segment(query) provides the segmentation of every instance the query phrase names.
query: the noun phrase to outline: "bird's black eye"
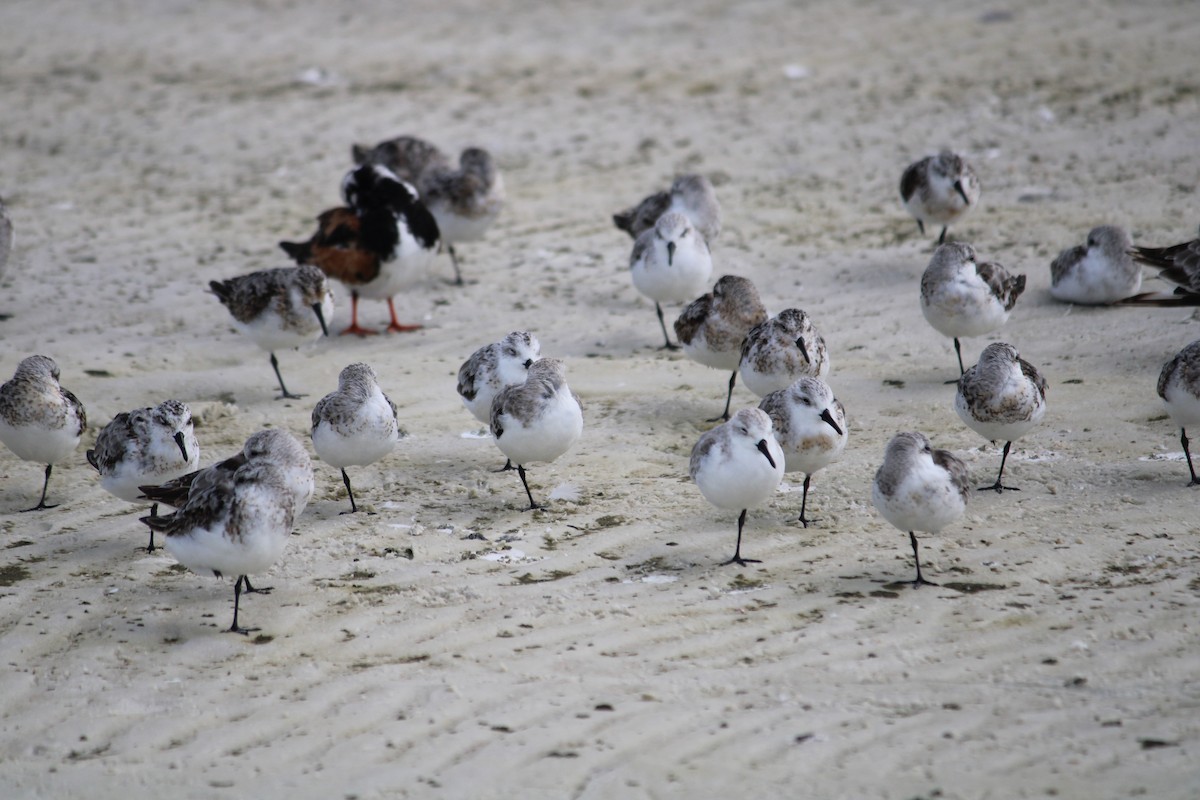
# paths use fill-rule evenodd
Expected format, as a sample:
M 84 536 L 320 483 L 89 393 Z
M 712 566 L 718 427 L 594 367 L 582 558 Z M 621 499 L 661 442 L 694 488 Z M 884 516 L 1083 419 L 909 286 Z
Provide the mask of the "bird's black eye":
M 812 401 L 807 397 L 801 397 L 800 399 L 801 403 L 807 406 L 811 406 L 812 405 Z

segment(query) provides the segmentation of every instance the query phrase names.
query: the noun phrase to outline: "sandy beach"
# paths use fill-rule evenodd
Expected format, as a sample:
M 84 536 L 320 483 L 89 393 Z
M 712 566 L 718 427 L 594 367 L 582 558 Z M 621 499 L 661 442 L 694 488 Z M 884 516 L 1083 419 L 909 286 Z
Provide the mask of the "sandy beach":
M 8 0 L 0 9 L 0 189 L 17 241 L 0 283 L 0 381 L 31 353 L 52 356 L 90 419 L 76 456 L 54 468 L 48 510 L 32 513 L 44 470 L 0 447 L 0 795 L 6 798 L 886 798 L 1194 798 L 1200 795 L 1200 489 L 1190 487 L 1178 435 L 1154 389 L 1161 365 L 1200 334 L 1193 309 L 1069 306 L 1049 298 L 1049 261 L 1100 223 L 1124 225 L 1137 245 L 1169 245 L 1195 237 L 1200 213 L 1200 82 L 1195 69 L 1200 16 L 1192 2 L 814 3 L 357 3 Z M 801 475 L 790 474 L 769 505 L 750 512 L 742 549 L 763 564 L 719 566 L 733 551 L 737 515 L 710 507 L 687 475 L 690 450 L 723 403 L 728 375 L 664 351 L 653 307 L 629 281 L 630 241 L 610 216 L 687 171 L 711 177 L 725 213 L 713 272 L 752 278 L 770 312 L 802 307 L 824 336 L 851 434 L 842 459 L 814 476 L 805 528 L 798 523 Z M 263 426 L 291 430 L 308 448 L 311 407 L 355 360 L 373 365 L 408 434 L 388 458 L 352 473 L 361 513 L 351 516 L 338 470 L 314 460 L 317 489 L 278 565 L 261 579 L 274 593 L 242 597 L 243 622 L 263 629 L 247 638 L 228 633 L 232 582 L 191 574 L 162 551 L 147 555 L 140 508 L 105 493 L 83 453 L 114 414 L 176 397 L 192 406 L 204 465 L 234 453 Z M 503 171 L 509 203 L 484 242 L 458 246 L 466 287 L 449 286 L 450 258 L 440 256 L 428 281 L 395 300 L 401 320 L 425 324 L 417 333 L 327 339 L 277 356 L 289 388 L 308 397 L 280 402 L 267 354 L 236 332 L 208 281 L 288 264 L 277 241 L 308 237 L 319 212 L 336 204 L 352 146 L 402 134 L 421 135 L 450 152 L 485 146 Z M 895 431 L 919 430 L 966 461 L 978 486 L 992 482 L 1001 454 L 954 414 L 954 347 L 923 320 L 917 297 L 938 231 L 921 236 L 897 196 L 903 167 L 946 146 L 967 156 L 981 178 L 981 202 L 949 235 L 1028 279 L 1009 321 L 997 334 L 962 341 L 969 364 L 990 341 L 1012 342 L 1049 382 L 1045 421 L 1013 446 L 1004 478 L 1022 492 L 977 492 L 960 521 L 920 541 L 926 577 L 943 585 L 912 590 L 909 542 L 871 507 L 870 482 Z M 535 332 L 584 402 L 584 436 L 563 458 L 529 468 L 530 487 L 550 508 L 529 514 L 519 479 L 455 393 L 457 369 L 473 350 L 519 328 Z M 337 284 L 333 332 L 349 324 L 349 291 Z M 386 324 L 385 303 L 361 301 L 362 324 Z M 738 385 L 733 408 L 759 401 Z

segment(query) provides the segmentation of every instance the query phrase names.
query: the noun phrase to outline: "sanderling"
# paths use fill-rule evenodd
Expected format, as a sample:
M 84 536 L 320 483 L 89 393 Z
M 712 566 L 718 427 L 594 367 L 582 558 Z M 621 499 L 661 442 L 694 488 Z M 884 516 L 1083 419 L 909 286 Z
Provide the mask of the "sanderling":
M 1024 275 L 1011 276 L 1000 264 L 988 262 L 977 263 L 974 249 L 967 243 L 942 244 L 935 250 L 930 263 L 921 278 L 921 308 L 926 319 L 935 330 L 953 339 L 961 374 L 964 370 L 959 337 L 984 335 L 995 330 L 1005 323 L 1014 304 L 1025 288 L 1026 280 Z
M 656 311 L 664 336 L 664 349 L 676 350 L 679 346 L 671 342 L 665 324 L 661 302 L 679 303 L 693 299 L 707 284 L 712 274 L 712 260 L 707 244 L 685 215 L 675 212 L 668 212 L 659 217 L 655 225 L 638 236 L 630 256 L 630 267 L 633 284 L 640 293 L 655 302 Z
M 906 210 L 916 219 L 920 232 L 924 234 L 926 221 L 943 226 L 938 242 L 944 244 L 948 225 L 956 221 L 976 205 L 980 194 L 979 180 L 970 164 L 960 156 L 944 149 L 936 156 L 930 156 L 913 163 L 904 170 L 900 184 L 900 193 Z
M 154 407 L 145 407 L 119 413 L 97 435 L 95 447 L 86 451 L 87 461 L 99 472 L 102 489 L 127 502 L 137 502 L 142 496 L 140 486 L 151 483 L 159 483 L 180 477 L 196 469 L 199 458 L 199 446 L 194 431 L 191 411 L 185 402 L 169 399 Z M 147 552 L 154 553 L 154 532 L 152 528 Z M 150 515 L 156 517 L 158 504 L 153 502 Z
M 227 631 L 244 634 L 256 629 L 238 627 L 238 617 L 241 591 L 267 593 L 271 587 L 253 588 L 247 576 L 268 570 L 279 558 L 289 538 L 294 523 L 294 506 L 284 473 L 269 461 L 256 458 L 231 471 L 214 472 L 211 479 L 202 486 L 194 485 L 185 504 L 176 512 L 164 516 L 140 518 L 150 528 L 164 533 L 166 550 L 187 568 L 199 574 L 236 576 L 233 623 Z
M 15 239 L 13 226 L 2 199 L 0 199 L 0 276 L 4 275 Z
M 239 453 L 207 467 L 157 485 L 145 485 L 138 487 L 143 494 L 137 499 L 145 499 L 182 509 L 192 493 L 201 491 L 230 476 L 243 465 L 253 462 L 265 462 L 279 470 L 292 499 L 294 520 L 298 519 L 314 493 L 315 482 L 311 459 L 299 440 L 289 432 L 279 429 L 269 429 L 255 433 L 248 437 Z
M 1016 348 L 1007 343 L 997 342 L 987 346 L 981 354 L 977 364 L 966 370 L 959 380 L 955 401 L 955 410 L 968 426 L 991 441 L 1005 440 L 999 474 L 994 485 L 980 488 L 998 491 L 1018 489 L 1002 485 L 1002 475 L 1012 442 L 1024 435 L 1040 421 L 1044 414 L 1047 383 L 1036 367 L 1020 357 Z
M 12 378 L 0 386 L 0 440 L 20 459 L 46 465 L 41 496 L 37 505 L 24 512 L 56 507 L 45 502 L 53 464 L 66 458 L 75 451 L 86 424 L 85 409 L 78 399 L 59 384 L 60 370 L 50 357 L 35 355 L 23 359 L 18 365 Z
M 1169 294 L 1155 292 L 1145 293 L 1128 298 L 1123 302 L 1168 306 L 1200 306 L 1200 238 L 1163 248 L 1134 247 L 1132 253 L 1134 258 L 1141 263 L 1157 268 L 1159 272 L 1158 277 L 1175 284 L 1176 288 Z
M 739 510 L 737 543 L 734 556 L 721 565 L 759 563 L 758 559 L 745 559 L 739 554 L 742 534 L 748 510 L 766 502 L 779 486 L 784 473 L 785 456 L 772 431 L 772 421 L 766 412 L 756 408 L 741 408 L 726 422 L 704 433 L 693 448 L 689 464 L 689 473 L 708 502 L 721 509 Z
M 463 282 L 454 244 L 480 240 L 501 212 L 505 202 L 505 191 L 503 179 L 488 151 L 475 146 L 462 150 L 457 168 L 436 146 L 417 138 L 406 136 L 383 142 L 373 148 L 355 146 L 352 151 L 355 162 L 383 164 L 416 185 L 423 200 L 436 219 L 455 271 L 455 283 L 462 286 Z
M 799 520 L 806 528 L 810 521 L 805 515 L 808 492 L 812 475 L 839 458 L 847 443 L 848 431 L 843 404 L 834 397 L 831 387 L 820 378 L 805 376 L 799 378 L 787 388 L 768 393 L 759 404 L 759 408 L 768 414 L 772 420 L 774 433 L 784 453 L 785 472 L 799 471 L 804 473 L 802 504 Z
M 708 421 L 728 420 L 732 393 L 737 377 L 744 341 L 751 328 L 767 319 L 768 315 L 752 282 L 742 277 L 725 275 L 718 280 L 711 292 L 700 297 L 688 305 L 674 324 L 675 331 L 684 352 L 689 358 L 705 366 L 731 371 L 725 407 L 721 416 Z
M 528 368 L 540 358 L 540 344 L 535 336 L 525 331 L 513 331 L 499 341 L 479 348 L 462 364 L 458 373 L 457 391 L 466 407 L 475 418 L 486 425 L 491 424 L 491 408 L 494 397 L 507 386 L 523 384 L 526 380 Z M 500 471 L 506 471 L 514 468 L 510 459 Z
M 1181 428 L 1181 441 L 1191 477 L 1190 486 L 1200 485 L 1191 457 L 1186 427 L 1200 425 L 1200 339 L 1184 348 L 1172 359 L 1163 366 L 1157 385 L 1157 392 L 1164 402 L 1170 416 Z
M 497 446 L 510 461 L 515 464 L 530 503 L 528 510 L 542 508 L 534 502 L 527 482 L 524 466 L 531 462 L 550 462 L 565 453 L 581 435 L 583 426 L 582 410 L 579 398 L 569 389 L 565 378 L 566 368 L 562 360 L 542 358 L 530 365 L 524 383 L 503 388 L 493 399 L 490 422 Z
M 439 240 L 439 227 L 433 216 L 411 187 L 381 165 L 365 165 L 349 172 L 343 182 L 343 192 L 349 206 L 330 209 L 319 215 L 317 231 L 305 242 L 280 242 L 280 247 L 299 264 L 313 264 L 351 289 L 351 323 L 341 334 L 371 335 L 377 331 L 361 327 L 357 321 L 358 297 L 387 300 L 390 317 L 389 332 L 419 331 L 421 324 L 400 324 L 394 308 L 394 296 L 425 277 L 437 251 Z
M 1119 226 L 1105 225 L 1093 228 L 1088 234 L 1086 244 L 1063 250 L 1051 263 L 1051 296 L 1060 301 L 1081 304 L 1111 304 L 1137 293 L 1142 284 L 1142 267 L 1132 259 L 1130 252 L 1131 243 L 1128 233 Z
M 450 160 L 441 150 L 431 143 L 417 137 L 409 136 L 401 136 L 381 142 L 373 147 L 356 144 L 352 146 L 351 154 L 353 162 L 358 165 L 367 164 L 380 164 L 385 166 L 402 179 L 416 185 L 426 169 L 432 166 L 450 167 Z
M 264 270 L 209 283 L 211 291 L 230 312 L 237 328 L 270 354 L 270 362 L 275 372 L 282 393 L 277 399 L 297 399 L 304 396 L 289 393 L 281 377 L 275 349 L 296 347 L 328 334 L 326 321 L 333 314 L 333 296 L 323 272 L 313 265 Z
M 968 470 L 963 461 L 946 450 L 932 448 L 928 438 L 920 432 L 903 432 L 895 435 L 887 444 L 883 463 L 877 471 L 872 486 L 872 502 L 887 521 L 902 531 L 908 531 L 916 565 L 916 579 L 911 582 L 914 588 L 924 584 L 937 585 L 924 579 L 922 574 L 915 531 L 936 533 L 963 514 L 970 494 Z
M 668 190 L 655 193 L 646 197 L 636 205 L 615 214 L 613 220 L 616 227 L 626 232 L 636 240 L 644 231 L 653 228 L 659 218 L 669 211 L 679 212 L 685 215 L 709 244 L 716 239 L 721 229 L 721 210 L 712 185 L 708 178 L 695 174 L 679 176 Z
M 747 335 L 740 356 L 739 369 L 745 386 L 761 398 L 772 392 L 787 388 L 799 377 L 808 376 L 825 379 L 829 372 L 830 367 L 825 340 L 815 329 L 809 316 L 803 311 L 795 308 L 785 310 L 752 328 Z
M 350 514 L 356 512 L 357 508 L 346 467 L 371 465 L 390 453 L 402 434 L 398 424 L 396 406 L 381 390 L 375 370 L 364 362 L 347 365 L 339 374 L 338 389 L 322 398 L 313 408 L 311 435 L 314 447 L 321 460 L 340 470 L 351 504 Z

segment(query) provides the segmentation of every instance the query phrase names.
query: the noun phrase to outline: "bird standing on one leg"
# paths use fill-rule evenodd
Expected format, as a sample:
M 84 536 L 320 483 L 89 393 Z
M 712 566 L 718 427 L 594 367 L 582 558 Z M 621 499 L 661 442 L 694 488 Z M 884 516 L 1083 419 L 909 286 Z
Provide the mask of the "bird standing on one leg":
M 270 360 L 282 393 L 277 399 L 298 399 L 304 396 L 290 393 L 284 384 L 275 353 L 276 349 L 297 347 L 328 334 L 326 322 L 333 314 L 333 297 L 324 273 L 314 265 L 263 270 L 220 281 L 210 281 L 210 289 L 231 314 L 238 330 L 250 337 L 258 346 L 270 353 Z
M 848 439 L 848 429 L 843 406 L 834 396 L 831 388 L 820 378 L 803 376 L 786 388 L 767 394 L 758 406 L 771 417 L 775 434 L 784 454 L 786 472 L 800 471 L 804 473 L 802 504 L 799 520 L 806 529 L 810 521 L 806 516 L 807 500 L 812 475 L 839 458 L 844 450 Z
M 980 489 L 992 489 L 998 493 L 1018 488 L 1002 485 L 1003 470 L 1013 441 L 1024 435 L 1040 422 L 1045 412 L 1046 381 L 1034 366 L 1020 357 L 1016 348 L 1006 343 L 998 342 L 989 345 L 982 352 L 976 365 L 966 370 L 959 380 L 955 401 L 955 411 L 968 426 L 989 440 L 1005 442 L 999 473 L 994 484 Z
M 1192 459 L 1186 427 L 1200 425 L 1200 339 L 1185 347 L 1173 358 L 1164 365 L 1157 384 L 1157 392 L 1163 400 L 1169 415 L 1181 428 L 1181 442 L 1191 478 L 1189 486 L 1200 485 Z
M 764 504 L 776 490 L 784 474 L 784 454 L 773 434 L 771 418 L 759 408 L 744 408 L 739 410 L 726 422 L 704 433 L 693 448 L 689 464 L 689 473 L 707 501 L 720 509 L 739 510 L 737 541 L 733 557 L 721 565 L 758 563 L 758 559 L 744 559 L 739 552 L 748 509 Z
M 767 319 L 768 315 L 752 282 L 740 276 L 726 275 L 717 280 L 712 291 L 692 301 L 674 323 L 675 332 L 686 356 L 702 365 L 730 371 L 726 403 L 722 415 L 709 421 L 728 420 L 733 388 L 737 377 L 744 342 L 750 329 Z
M 491 414 L 491 429 L 497 445 L 503 454 L 515 464 L 529 501 L 528 511 L 542 508 L 533 499 L 526 477 L 525 465 L 532 462 L 550 462 L 564 454 L 582 434 L 583 423 L 581 402 L 565 382 L 566 366 L 561 360 L 543 358 L 530 365 L 525 382 L 504 388 L 493 399 Z
M 965 463 L 945 449 L 934 449 L 925 435 L 918 432 L 904 432 L 894 435 L 886 447 L 883 463 L 876 472 L 872 486 L 872 502 L 887 521 L 900 530 L 908 532 L 916 566 L 916 577 L 910 584 L 915 588 L 925 585 L 937 585 L 923 578 L 915 531 L 937 533 L 964 513 L 970 494 L 969 474 Z
M 50 357 L 35 355 L 23 359 L 18 365 L 12 378 L 0 386 L 0 440 L 21 459 L 45 465 L 43 485 L 38 505 L 22 511 L 33 511 L 57 507 L 45 502 L 53 465 L 67 458 L 77 447 L 86 424 L 86 413 L 82 403 L 59 383 L 60 369 Z

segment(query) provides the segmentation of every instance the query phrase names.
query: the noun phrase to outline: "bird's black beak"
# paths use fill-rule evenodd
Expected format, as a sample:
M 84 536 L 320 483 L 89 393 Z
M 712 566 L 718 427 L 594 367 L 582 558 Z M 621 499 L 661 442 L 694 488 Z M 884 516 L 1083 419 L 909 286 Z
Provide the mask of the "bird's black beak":
M 320 323 L 323 333 L 327 337 L 328 335 L 328 328 L 323 313 L 321 303 L 314 303 L 312 307 Z
M 673 258 L 675 253 L 676 247 L 676 243 L 673 241 L 667 243 L 668 261 L 669 266 L 673 265 Z
M 811 360 L 808 353 L 802 337 L 798 337 L 795 342 L 796 346 L 798 347 L 805 359 L 811 363 Z
M 763 439 L 756 444 L 757 449 L 764 455 L 773 468 L 777 466 L 769 451 L 767 440 Z
M 839 435 L 843 435 L 843 431 L 836 422 L 828 407 L 820 413 L 820 418 L 833 428 Z
M 181 431 L 177 431 L 174 435 L 173 438 L 179 448 L 185 462 L 189 461 L 189 457 L 186 448 L 184 435 Z
M 953 187 L 955 190 L 963 200 L 966 205 L 970 205 L 970 203 L 961 180 L 954 182 Z

